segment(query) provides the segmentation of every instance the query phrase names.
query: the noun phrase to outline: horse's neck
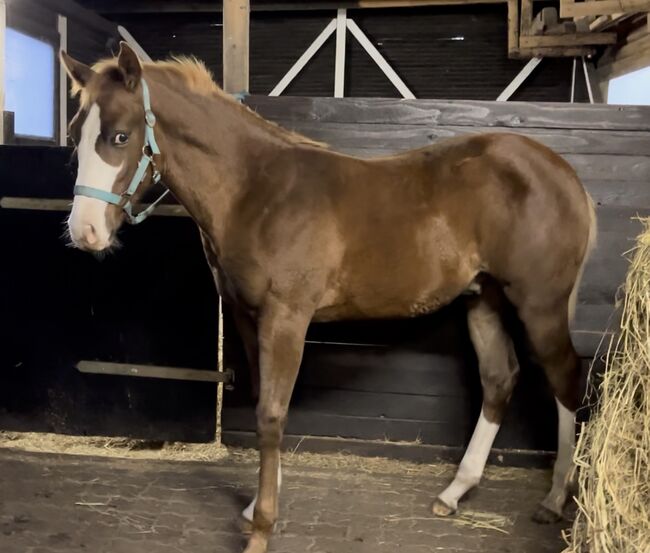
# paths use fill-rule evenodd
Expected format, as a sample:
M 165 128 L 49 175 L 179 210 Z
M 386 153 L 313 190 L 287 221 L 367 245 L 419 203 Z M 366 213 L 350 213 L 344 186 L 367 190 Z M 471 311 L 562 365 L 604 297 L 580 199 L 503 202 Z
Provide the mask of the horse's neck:
M 159 142 L 164 161 L 163 176 L 166 184 L 204 232 L 217 242 L 222 240 L 235 201 L 244 194 L 255 179 L 255 169 L 264 157 L 273 157 L 276 146 L 272 136 L 266 136 L 264 126 L 242 112 L 238 106 L 225 98 L 216 97 L 212 98 L 192 96 L 191 100 L 171 88 L 157 86 L 152 91 L 152 98 L 161 133 Z

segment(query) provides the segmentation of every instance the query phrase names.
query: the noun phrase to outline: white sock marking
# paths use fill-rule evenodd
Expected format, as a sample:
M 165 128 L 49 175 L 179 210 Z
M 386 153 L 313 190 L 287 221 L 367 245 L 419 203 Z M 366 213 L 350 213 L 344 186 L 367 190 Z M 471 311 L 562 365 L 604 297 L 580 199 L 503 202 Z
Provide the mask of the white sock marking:
M 573 457 L 575 446 L 575 412 L 570 411 L 559 402 L 556 397 L 556 402 L 558 414 L 558 452 L 553 473 L 552 488 L 542 503 L 547 508 L 556 513 L 561 515 L 567 498 L 568 480 L 571 474 L 573 466 Z
M 244 509 L 242 513 L 243 518 L 250 522 L 253 522 L 254 512 L 258 496 L 257 492 L 255 496 L 249 506 Z M 277 477 L 278 485 L 278 494 L 282 483 L 282 472 L 280 464 L 278 467 L 278 473 Z
M 467 491 L 478 484 L 483 473 L 486 462 L 493 443 L 499 429 L 500 425 L 487 420 L 482 410 L 478 421 L 471 439 L 453 482 L 438 496 L 450 508 L 456 509 L 458 502 Z

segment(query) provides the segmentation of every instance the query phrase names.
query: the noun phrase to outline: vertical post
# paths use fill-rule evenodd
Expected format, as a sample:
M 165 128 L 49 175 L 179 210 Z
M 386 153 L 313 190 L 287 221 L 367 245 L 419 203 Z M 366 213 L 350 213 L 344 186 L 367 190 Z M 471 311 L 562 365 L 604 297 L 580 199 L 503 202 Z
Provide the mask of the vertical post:
M 340 9 L 337 11 L 336 36 L 336 48 L 334 98 L 342 98 L 344 95 L 345 66 L 346 46 L 346 29 L 347 9 Z
M 571 87 L 570 98 L 570 103 L 574 103 L 575 99 L 575 88 L 576 82 L 577 62 L 577 58 L 575 57 L 573 58 L 572 71 Z
M 223 88 L 227 93 L 249 92 L 249 38 L 250 0 L 223 0 Z
M 67 92 L 68 88 L 67 73 L 61 63 L 59 63 L 59 146 L 67 146 L 67 100 L 68 96 Z M 59 46 L 61 51 L 67 51 L 67 17 L 58 14 L 57 19 L 57 26 L 59 34 L 60 42 Z
M 517 54 L 519 49 L 519 35 L 520 31 L 519 26 L 519 0 L 508 0 L 508 52 L 509 56 L 513 56 Z
M 0 114 L 2 117 L 0 123 L 0 144 L 4 144 L 4 119 L 5 97 L 4 82 L 5 84 L 5 58 L 6 54 L 5 41 L 6 17 L 6 5 L 5 0 L 0 0 Z
M 218 382 L 217 387 L 215 431 L 215 441 L 216 445 L 221 445 L 222 427 L 222 409 L 224 385 L 223 382 Z M 224 373 L 223 345 L 224 336 L 223 331 L 223 309 L 222 298 L 219 294 L 218 299 L 218 373 Z

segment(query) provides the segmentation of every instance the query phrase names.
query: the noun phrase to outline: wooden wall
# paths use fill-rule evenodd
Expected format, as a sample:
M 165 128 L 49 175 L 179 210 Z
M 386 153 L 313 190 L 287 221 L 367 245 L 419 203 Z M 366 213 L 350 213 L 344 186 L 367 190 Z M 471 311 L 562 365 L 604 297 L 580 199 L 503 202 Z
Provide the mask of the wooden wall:
M 615 326 L 615 297 L 627 269 L 623 255 L 630 247 L 639 227 L 635 215 L 650 215 L 650 108 L 582 105 L 419 100 L 292 98 L 251 97 L 249 105 L 265 117 L 318 140 L 328 141 L 335 149 L 362 156 L 379 155 L 421 146 L 452 136 L 488 131 L 521 132 L 550 146 L 574 166 L 597 204 L 599 243 L 585 271 L 572 336 L 586 364 L 597 353 L 604 331 Z M 451 305 L 439 314 L 419 320 L 313 326 L 309 337 L 315 341 L 336 342 L 340 344 L 308 344 L 288 428 L 289 435 L 340 436 L 373 440 L 400 440 L 457 447 L 467 443 L 480 406 L 480 392 L 475 359 L 467 336 L 462 301 Z M 554 447 L 555 421 L 553 402 L 539 368 L 527 366 L 496 445 L 501 447 L 551 451 Z M 246 442 L 246 432 L 252 432 L 254 419 L 249 399 L 234 394 L 229 397 L 223 420 L 227 439 Z M 232 351 L 232 364 L 241 362 L 238 351 Z
M 526 61 L 507 59 L 507 13 L 504 5 L 443 6 L 426 8 L 353 10 L 348 12 L 379 49 L 418 98 L 440 98 L 494 100 L 518 73 Z M 256 94 L 268 94 L 336 13 L 332 10 L 305 12 L 253 12 L 251 16 L 250 73 L 251 91 Z M 107 16 L 126 27 L 154 59 L 164 58 L 171 54 L 192 54 L 204 60 L 220 81 L 222 72 L 222 33 L 220 13 L 128 13 L 128 6 L 124 5 L 124 13 L 116 13 L 120 3 Z M 349 34 L 347 43 L 345 95 L 355 97 L 399 97 L 396 90 L 358 43 Z M 571 59 L 550 59 L 544 61 L 516 94 L 514 99 L 529 101 L 566 101 L 570 98 Z M 335 40 L 331 37 L 284 93 L 291 96 L 332 96 L 334 84 Z M 578 75 L 578 99 L 585 99 L 582 80 Z
M 79 374 L 73 366 L 80 358 L 212 369 L 216 362 L 216 303 L 212 282 L 202 254 L 196 229 L 188 219 L 157 217 L 123 232 L 124 248 L 102 261 L 66 247 L 61 236 L 65 213 L 0 209 L 2 315 L 0 325 L 5 342 L 0 354 L 0 428 L 133 436 L 157 439 L 209 440 L 214 434 L 214 385 Z M 554 104 L 375 99 L 278 98 L 252 97 L 249 104 L 267 117 L 353 154 L 372 155 L 423 145 L 450 135 L 487 130 L 523 132 L 552 146 L 575 166 L 598 204 L 600 240 L 585 277 L 573 334 L 585 360 L 593 354 L 612 314 L 615 293 L 627 270 L 621 254 L 631 247 L 638 227 L 632 216 L 650 214 L 650 108 Z M 467 335 L 462 300 L 433 315 L 412 320 L 312 325 L 288 427 L 288 443 L 294 444 L 310 434 L 318 439 L 303 441 L 300 447 L 363 448 L 374 453 L 399 455 L 392 442 L 405 441 L 425 459 L 431 457 L 426 445 L 444 446 L 456 456 L 467 442 L 480 406 L 480 388 L 474 355 Z M 75 169 L 67 148 L 0 147 L 0 197 L 70 198 Z M 555 437 L 554 404 L 539 368 L 526 366 L 497 445 L 508 450 L 553 450 Z M 254 414 L 238 336 L 227 318 L 226 336 L 227 364 L 238 372 L 234 391 L 227 392 L 223 421 L 228 443 L 254 444 Z M 339 436 L 347 439 L 344 443 L 330 441 Z

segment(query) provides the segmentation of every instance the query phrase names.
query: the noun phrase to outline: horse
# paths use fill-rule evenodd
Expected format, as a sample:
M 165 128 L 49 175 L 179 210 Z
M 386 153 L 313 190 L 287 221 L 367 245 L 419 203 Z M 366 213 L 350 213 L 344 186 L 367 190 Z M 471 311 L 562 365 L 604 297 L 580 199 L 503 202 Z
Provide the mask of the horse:
M 524 329 L 530 352 L 543 369 L 556 399 L 558 419 L 558 451 L 550 490 L 533 516 L 539 523 L 560 520 L 567 499 L 575 437 L 574 415 L 579 403 L 579 360 L 568 332 L 580 279 L 597 231 L 594 205 L 572 167 L 548 148 L 524 136 L 510 133 L 485 133 L 454 138 L 395 155 L 367 159 L 345 155 L 267 121 L 220 89 L 205 66 L 193 57 L 141 63 L 134 51 L 123 42 L 118 55 L 89 67 L 63 52 L 59 55 L 81 104 L 69 128 L 79 159 L 73 206 L 67 224 L 73 246 L 91 252 L 107 252 L 117 243 L 116 233 L 124 222 L 140 223 L 151 211 L 133 212 L 143 193 L 160 179 L 198 225 L 205 253 L 221 298 L 230 306 L 251 367 L 258 380 L 257 427 L 260 462 L 258 493 L 244 513 L 251 523 L 246 553 L 265 553 L 278 513 L 278 494 L 281 480 L 280 447 L 292 392 L 301 362 L 306 332 L 311 321 L 412 317 L 432 312 L 462 295 L 467 295 L 467 324 L 478 362 L 483 395 L 480 417 L 453 481 L 433 501 L 432 512 L 439 516 L 452 516 L 465 493 L 478 484 L 519 373 L 518 360 L 503 312 L 512 307 Z

